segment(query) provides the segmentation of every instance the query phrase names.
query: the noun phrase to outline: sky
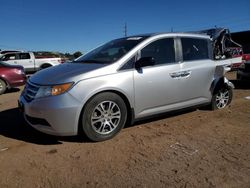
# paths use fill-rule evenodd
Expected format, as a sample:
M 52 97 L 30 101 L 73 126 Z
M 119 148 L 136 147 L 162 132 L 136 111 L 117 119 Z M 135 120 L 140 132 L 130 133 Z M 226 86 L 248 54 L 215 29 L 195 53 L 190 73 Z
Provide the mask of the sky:
M 122 0 L 30 0 L 0 0 L 0 49 L 19 49 L 29 51 L 56 51 L 65 53 L 67 52 L 72 53 L 76 51 L 80 51 L 84 53 L 100 45 L 113 39 L 123 37 L 125 22 L 127 25 L 127 31 L 128 35 L 143 34 L 143 33 L 180 31 L 181 32 L 199 30 L 216 27 L 224 27 L 228 28 L 233 32 L 250 30 L 250 0 L 210 0 L 206 1 L 198 0 L 175 0 L 171 1 L 167 0 Z

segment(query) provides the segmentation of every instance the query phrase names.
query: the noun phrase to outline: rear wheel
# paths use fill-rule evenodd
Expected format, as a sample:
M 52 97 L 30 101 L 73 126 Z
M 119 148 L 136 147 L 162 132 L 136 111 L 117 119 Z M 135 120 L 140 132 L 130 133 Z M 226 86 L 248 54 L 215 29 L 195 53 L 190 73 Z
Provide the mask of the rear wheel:
M 0 94 L 3 94 L 6 90 L 7 87 L 5 82 L 1 79 L 0 80 Z
M 53 65 L 47 64 L 43 64 L 41 67 L 41 69 L 44 69 L 52 66 Z
M 118 95 L 114 93 L 109 92 L 105 92 L 97 95 L 92 98 L 86 105 L 83 112 L 82 121 L 81 127 L 83 131 L 88 138 L 93 141 L 103 141 L 111 138 L 115 136 L 124 126 L 126 122 L 127 118 L 127 109 L 125 104 L 122 98 Z
M 224 87 L 220 89 L 213 95 L 211 105 L 212 110 L 221 109 L 225 108 L 225 107 L 231 103 L 232 97 L 233 95 L 232 88 L 228 87 Z

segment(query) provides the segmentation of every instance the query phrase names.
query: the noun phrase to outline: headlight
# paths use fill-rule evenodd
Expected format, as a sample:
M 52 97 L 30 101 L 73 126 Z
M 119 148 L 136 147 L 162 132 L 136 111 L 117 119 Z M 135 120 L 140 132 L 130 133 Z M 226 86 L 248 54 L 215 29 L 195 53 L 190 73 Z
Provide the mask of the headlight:
M 14 69 L 14 72 L 17 74 L 23 74 L 23 70 L 21 69 Z
M 58 85 L 46 86 L 41 86 L 38 91 L 35 97 L 36 98 L 38 98 L 50 96 L 54 96 L 62 94 L 69 90 L 73 84 L 73 82 L 69 83 L 61 84 Z

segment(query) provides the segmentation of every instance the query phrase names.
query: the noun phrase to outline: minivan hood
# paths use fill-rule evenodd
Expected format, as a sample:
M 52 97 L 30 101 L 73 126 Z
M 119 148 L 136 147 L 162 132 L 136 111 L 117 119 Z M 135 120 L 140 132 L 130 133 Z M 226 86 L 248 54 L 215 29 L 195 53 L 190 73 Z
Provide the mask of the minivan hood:
M 30 81 L 36 84 L 43 85 L 48 85 L 59 84 L 69 82 L 77 82 L 76 77 L 78 77 L 86 73 L 103 67 L 107 65 L 105 64 L 96 64 L 90 63 L 92 64 L 82 63 L 65 63 L 59 65 L 48 68 L 47 68 L 36 73 L 32 76 L 30 77 Z

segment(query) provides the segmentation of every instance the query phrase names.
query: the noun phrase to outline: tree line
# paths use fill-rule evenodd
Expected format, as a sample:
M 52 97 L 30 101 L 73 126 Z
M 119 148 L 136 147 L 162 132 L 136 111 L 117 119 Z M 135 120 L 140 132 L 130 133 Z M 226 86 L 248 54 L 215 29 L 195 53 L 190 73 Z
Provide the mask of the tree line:
M 77 51 L 73 53 L 68 53 L 54 52 L 42 51 L 38 51 L 33 53 L 37 56 L 53 57 L 59 57 L 70 61 L 75 59 L 81 56 L 82 54 L 83 56 L 83 53 L 79 51 Z

